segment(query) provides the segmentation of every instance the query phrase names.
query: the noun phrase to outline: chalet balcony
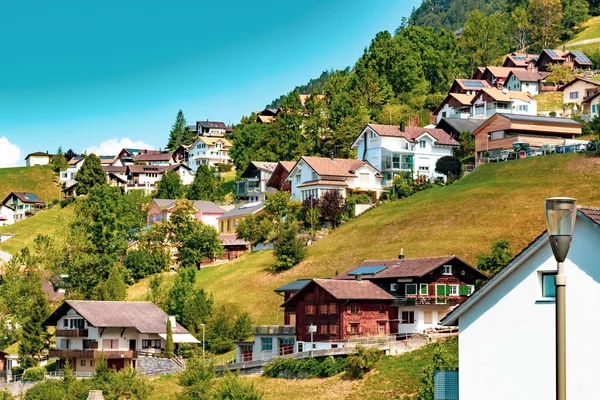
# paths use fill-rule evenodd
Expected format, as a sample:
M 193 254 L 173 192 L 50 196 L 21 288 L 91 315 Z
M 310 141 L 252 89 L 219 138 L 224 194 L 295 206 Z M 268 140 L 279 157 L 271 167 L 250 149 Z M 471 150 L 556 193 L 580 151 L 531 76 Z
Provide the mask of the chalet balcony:
M 107 359 L 123 358 L 124 359 L 134 359 L 138 357 L 137 351 L 131 350 L 104 350 L 106 351 L 98 350 L 65 350 L 49 349 L 49 357 L 68 358 L 87 358 L 94 359 L 99 357 L 102 352 L 104 355 Z
M 407 296 L 405 297 L 399 297 L 394 300 L 393 305 L 396 306 L 413 306 L 432 305 L 453 306 L 458 305 L 465 301 L 469 296 Z
M 260 188 L 259 184 L 258 179 L 254 179 L 250 178 L 252 179 L 237 181 L 236 184 L 236 196 L 238 197 L 247 195 L 249 193 L 256 193 L 260 192 Z
M 295 335 L 295 325 L 256 325 L 252 327 L 253 335 Z
M 86 329 L 77 329 L 61 330 L 57 329 L 55 333 L 55 336 L 60 337 L 87 337 L 88 335 L 88 330 Z

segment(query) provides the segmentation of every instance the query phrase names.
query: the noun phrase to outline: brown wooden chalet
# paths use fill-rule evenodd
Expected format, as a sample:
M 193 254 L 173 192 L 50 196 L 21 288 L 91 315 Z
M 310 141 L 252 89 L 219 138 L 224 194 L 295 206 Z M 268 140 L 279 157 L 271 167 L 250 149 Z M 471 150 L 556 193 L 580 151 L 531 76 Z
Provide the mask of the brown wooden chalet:
M 280 161 L 275 168 L 272 174 L 267 183 L 267 187 L 272 188 L 279 191 L 291 191 L 291 182 L 285 180 L 290 172 L 297 163 L 293 161 Z

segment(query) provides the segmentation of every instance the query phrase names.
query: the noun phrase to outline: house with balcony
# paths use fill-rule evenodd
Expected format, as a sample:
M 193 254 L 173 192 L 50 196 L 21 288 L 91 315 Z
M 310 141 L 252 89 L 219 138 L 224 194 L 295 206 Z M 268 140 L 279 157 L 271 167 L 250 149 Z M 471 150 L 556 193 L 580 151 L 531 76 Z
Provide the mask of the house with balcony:
M 139 165 L 135 164 L 127 166 L 127 184 L 126 189 L 127 191 L 134 190 L 144 190 L 148 193 L 153 192 L 157 183 L 167 171 L 167 165 Z
M 470 119 L 472 116 L 472 102 L 476 95 L 475 93 L 470 94 L 456 93 L 449 93 L 446 98 L 433 113 L 436 118 L 436 123 L 439 123 L 443 118 L 447 118 Z
M 195 172 L 200 165 L 206 165 L 210 167 L 216 167 L 220 164 L 231 164 L 232 161 L 229 155 L 229 151 L 233 145 L 226 139 L 221 137 L 215 137 L 199 136 L 191 146 L 188 151 L 188 166 Z
M 596 81 L 584 78 L 579 78 L 579 77 L 562 86 L 559 90 L 563 92 L 563 102 L 567 107 L 566 113 L 568 115 L 575 111 L 584 111 L 584 104 L 589 104 L 589 99 L 599 91 L 600 85 L 600 81 Z
M 346 281 L 368 281 L 393 296 L 393 301 L 389 306 L 388 332 L 395 333 L 413 333 L 424 332 L 437 328 L 440 322 L 454 307 L 463 302 L 474 292 L 477 280 L 486 280 L 487 277 L 469 264 L 454 256 L 422 258 L 404 258 L 401 254 L 398 259 L 382 260 L 370 260 L 362 263 L 355 268 L 339 275 L 334 279 Z M 382 324 L 384 319 L 379 319 Z
M 536 63 L 539 58 L 539 54 L 527 54 L 514 52 L 508 55 L 507 55 L 503 63 L 502 67 L 515 68 L 524 68 L 529 71 L 533 72 L 537 70 Z
M 214 228 L 218 231 L 219 229 L 218 220 L 226 211 L 214 203 L 209 201 L 201 201 L 197 200 L 193 202 L 194 216 L 197 221 Z M 177 204 L 177 200 L 171 199 L 153 199 L 148 209 L 147 224 L 149 226 L 155 223 L 165 222 L 169 220 L 173 210 Z
M 267 183 L 271 177 L 278 163 L 274 162 L 264 162 L 252 161 L 242 174 L 240 180 L 236 181 L 236 197 L 239 199 L 254 202 L 263 201 L 267 192 L 272 192 L 275 190 L 268 188 Z
M 165 348 L 167 319 L 171 320 L 173 336 L 176 352 L 179 345 L 183 343 L 200 343 L 186 329 L 151 302 L 103 301 L 89 301 L 67 300 L 54 311 L 42 325 L 46 327 L 55 327 L 56 347 L 49 350 L 49 359 L 57 361 L 58 369 L 62 369 L 66 360 L 70 360 L 70 364 L 77 375 L 91 375 L 95 370 L 97 358 L 103 353 L 109 366 L 118 370 L 128 367 L 137 368 L 138 357 L 145 353 L 163 353 Z
M 292 169 L 286 179 L 291 183 L 291 198 L 295 200 L 304 200 L 310 197 L 319 198 L 328 191 L 339 191 L 344 199 L 349 192 L 369 193 L 375 203 L 383 191 L 381 183 L 382 177 L 378 169 L 365 160 L 332 158 L 303 156 Z
M 293 161 L 279 161 L 273 172 L 271 177 L 267 183 L 267 187 L 277 191 L 291 191 L 291 182 L 287 181 L 287 177 L 295 165 L 297 163 Z
M 252 327 L 253 341 L 236 342 L 236 362 L 247 362 L 266 359 L 295 353 L 302 351 L 302 344 L 298 344 L 296 340 L 296 330 L 294 325 L 258 325 Z
M 147 150 L 143 150 L 133 158 L 134 164 L 138 165 L 159 166 L 166 166 L 171 165 L 175 163 L 173 157 L 171 153 L 165 151 Z
M 537 101 L 529 94 L 525 92 L 515 91 L 511 91 L 507 89 L 502 89 L 491 88 L 484 89 L 477 94 L 472 101 L 472 117 L 486 119 L 497 113 L 527 115 L 537 116 Z
M 38 196 L 33 193 L 27 192 L 12 192 L 0 203 L 13 211 L 12 221 L 17 222 L 26 218 L 45 208 L 46 206 L 45 202 L 41 200 Z M 2 214 L 10 212 L 8 210 L 4 209 Z
M 127 166 L 102 166 L 102 170 L 105 172 L 109 185 L 113 186 L 124 187 L 127 185 Z
M 352 148 L 357 150 L 357 158 L 366 161 L 383 175 L 382 186 L 387 187 L 391 186 L 393 177 L 398 174 L 408 172 L 415 178 L 423 175 L 429 179 L 443 178 L 444 176 L 435 172 L 435 166 L 438 159 L 444 156 L 449 156 L 453 154 L 453 149 L 459 146 L 458 142 L 442 129 L 432 128 L 420 128 L 391 125 L 367 124 L 352 145 Z
M 231 128 L 228 128 L 225 123 L 217 121 L 211 121 L 207 120 L 205 121 L 197 121 L 195 131 L 198 136 L 213 137 L 225 137 L 226 134 L 231 133 Z
M 458 345 L 459 394 L 461 400 L 502 400 L 513 397 L 531 400 L 556 399 L 555 372 L 556 365 L 555 350 L 556 299 L 555 282 L 557 267 L 548 233 L 544 232 L 535 239 L 486 284 L 445 318 L 441 323 L 459 328 Z M 579 206 L 569 253 L 564 263 L 567 280 L 566 291 L 566 381 L 567 399 L 597 399 L 597 361 L 600 357 L 600 342 L 594 337 L 600 326 L 600 319 L 596 308 L 600 301 L 600 270 L 597 263 L 600 258 L 600 208 Z M 544 206 L 539 203 L 540 219 Z

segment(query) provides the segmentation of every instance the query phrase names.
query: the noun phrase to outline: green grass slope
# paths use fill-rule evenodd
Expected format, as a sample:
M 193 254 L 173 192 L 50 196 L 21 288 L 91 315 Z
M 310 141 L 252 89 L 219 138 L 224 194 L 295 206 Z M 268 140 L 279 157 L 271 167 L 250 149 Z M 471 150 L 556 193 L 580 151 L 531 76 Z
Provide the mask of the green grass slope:
M 576 34 L 573 38 L 564 44 L 569 50 L 578 50 L 586 52 L 592 52 L 600 50 L 600 42 L 590 43 L 586 44 L 582 44 L 574 46 L 571 44 L 587 40 L 600 39 L 600 16 L 591 18 L 583 24 L 581 31 Z
M 61 195 L 60 186 L 53 181 L 57 176 L 50 165 L 44 166 L 26 167 L 4 168 L 0 168 L 0 202 L 12 191 L 22 191 L 33 192 L 41 199 L 46 202 L 50 202 L 53 200 L 60 199 Z
M 63 227 L 67 226 L 67 222 L 74 212 L 73 205 L 63 208 L 57 205 L 47 210 L 39 213 L 31 217 L 8 226 L 0 227 L 0 233 L 13 233 L 17 235 L 0 244 L 0 249 L 13 255 L 23 248 L 32 244 L 35 239 L 39 234 L 56 236 L 58 231 Z
M 453 185 L 426 190 L 408 198 L 382 205 L 343 225 L 324 239 L 309 247 L 304 261 L 290 270 L 275 275 L 268 270 L 273 261 L 272 251 L 266 251 L 249 254 L 234 262 L 202 269 L 198 274 L 197 283 L 213 294 L 217 303 L 231 302 L 248 311 L 257 323 L 269 324 L 282 323 L 283 317 L 279 307 L 283 298 L 272 291 L 277 287 L 298 278 L 334 276 L 336 271 L 342 272 L 355 266 L 365 259 L 395 258 L 402 247 L 407 258 L 454 254 L 474 264 L 478 253 L 487 252 L 494 241 L 500 238 L 509 240 L 513 253 L 517 253 L 545 229 L 543 199 L 554 196 L 568 196 L 576 198 L 581 205 L 600 206 L 600 158 L 579 154 L 566 154 L 540 157 L 483 165 Z M 144 299 L 148 284 L 147 279 L 130 288 L 129 299 Z
M 419 390 L 423 370 L 433 359 L 433 348 L 430 344 L 420 349 L 397 356 L 387 356 L 383 358 L 376 369 L 371 372 L 362 380 L 352 381 L 343 379 L 341 375 L 323 379 L 296 379 L 268 378 L 260 376 L 242 376 L 242 379 L 252 382 L 260 390 L 264 392 L 264 400 L 286 399 L 291 400 L 373 400 L 398 399 L 405 395 L 414 394 Z M 164 376 L 153 380 L 155 389 L 150 400 L 177 399 L 182 389 L 177 383 L 177 376 Z M 445 346 L 448 352 L 458 356 L 458 341 L 456 336 L 445 341 Z

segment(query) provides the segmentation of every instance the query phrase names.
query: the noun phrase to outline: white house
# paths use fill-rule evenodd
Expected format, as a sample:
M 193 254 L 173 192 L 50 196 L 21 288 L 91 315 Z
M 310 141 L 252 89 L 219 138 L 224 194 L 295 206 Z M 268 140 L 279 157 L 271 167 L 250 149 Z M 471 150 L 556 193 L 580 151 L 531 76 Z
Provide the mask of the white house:
M 61 183 L 65 183 L 66 184 L 71 183 L 75 180 L 75 176 L 83 164 L 85 158 L 81 156 L 72 157 L 69 161 L 67 169 L 60 171 L 60 176 L 59 178 Z
M 556 265 L 547 234 L 545 232 L 519 254 L 498 274 L 443 320 L 444 325 L 459 326 L 459 387 L 461 400 L 497 400 L 511 398 L 534 400 L 555 399 L 555 302 L 554 279 Z M 600 300 L 600 269 L 597 264 L 600 259 L 600 209 L 583 207 L 578 210 L 572 245 L 564 265 L 567 278 L 566 294 L 567 378 L 567 399 L 598 399 L 598 360 L 600 356 L 600 342 L 595 338 L 600 326 L 600 315 L 597 311 Z
M 229 155 L 229 151 L 232 145 L 227 139 L 219 137 L 213 137 L 199 136 L 189 149 L 188 152 L 188 166 L 194 171 L 196 171 L 200 165 L 207 165 L 211 167 L 215 167 L 219 164 L 231 164 L 232 161 Z
M 27 167 L 38 165 L 45 165 L 50 164 L 51 160 L 54 155 L 47 152 L 36 152 L 28 154 L 25 158 L 26 164 Z
M 236 342 L 236 361 L 238 363 L 264 359 L 290 354 L 298 352 L 298 344 L 296 341 L 296 331 L 294 325 L 261 325 L 252 327 L 254 340 L 250 341 Z
M 476 95 L 475 93 L 471 94 L 457 93 L 449 93 L 446 98 L 433 113 L 436 117 L 436 123 L 438 123 L 444 118 L 462 118 L 467 119 L 472 117 L 472 102 Z
M 582 103 L 583 113 L 593 118 L 599 115 L 599 108 L 600 92 L 597 92 L 592 95 L 586 98 Z
M 583 78 L 576 78 L 559 89 L 559 90 L 563 92 L 563 103 L 573 105 L 572 110 L 567 110 L 567 114 L 571 114 L 569 112 L 578 110 L 583 102 L 591 96 L 598 92 L 600 85 L 600 81 L 595 81 Z
M 444 156 L 449 156 L 453 154 L 453 149 L 460 145 L 451 136 L 441 129 L 431 128 L 416 128 L 391 125 L 367 124 L 352 145 L 352 148 L 357 150 L 357 158 L 367 161 L 382 173 L 383 177 L 382 186 L 390 186 L 394 175 L 405 171 L 412 172 L 414 177 L 423 175 L 430 179 L 434 179 L 443 176 L 435 172 L 435 166 L 438 159 Z
M 166 166 L 174 164 L 173 155 L 168 152 L 164 151 L 148 150 L 143 150 L 133 158 L 134 163 L 140 165 Z
M 472 117 L 477 118 L 488 118 L 496 113 L 516 114 L 523 115 L 529 115 L 533 116 L 537 115 L 537 102 L 532 96 L 527 93 L 519 91 L 511 91 L 506 89 L 487 88 L 480 91 L 473 100 Z
M 198 136 L 217 137 L 223 137 L 231 131 L 223 122 L 217 121 L 211 121 L 208 120 L 204 121 L 196 121 L 195 131 Z
M 0 204 L 0 226 L 10 225 L 14 223 L 15 221 L 15 209 L 10 206 L 6 204 Z
M 297 200 L 304 200 L 311 196 L 319 199 L 326 191 L 339 191 L 342 196 L 346 197 L 347 193 L 352 191 L 364 193 L 371 193 L 374 201 L 378 199 L 382 192 L 381 180 L 382 176 L 378 170 L 367 161 L 351 159 L 311 157 L 303 156 L 296 164 L 285 179 L 291 183 L 291 198 Z
M 543 81 L 549 74 L 548 72 L 533 72 L 525 70 L 522 71 L 518 70 L 514 70 L 510 72 L 504 85 L 510 91 L 515 91 L 526 92 L 532 96 L 540 94 L 540 86 Z

